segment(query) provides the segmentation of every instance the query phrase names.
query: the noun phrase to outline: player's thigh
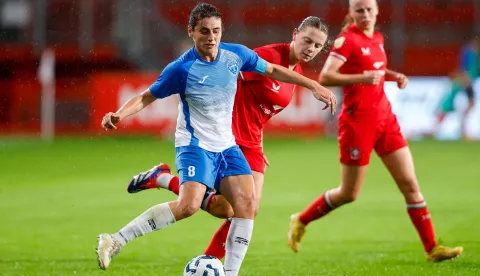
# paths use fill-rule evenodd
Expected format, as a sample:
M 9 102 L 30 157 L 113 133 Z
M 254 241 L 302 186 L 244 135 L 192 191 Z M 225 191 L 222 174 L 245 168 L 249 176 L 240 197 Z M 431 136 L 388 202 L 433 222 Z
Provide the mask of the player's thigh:
M 414 164 L 412 156 L 408 146 L 405 146 L 395 151 L 381 157 L 382 161 L 383 162 L 395 181 L 401 192 L 405 194 L 408 193 L 416 193 L 420 192 L 414 169 Z
M 204 184 L 194 181 L 186 181 L 180 186 L 178 199 L 177 200 L 178 204 L 184 208 L 192 208 L 198 210 L 202 203 L 205 194 L 207 190 L 206 186 Z
M 371 153 L 374 147 L 377 129 L 375 123 L 360 123 L 341 120 L 339 122 L 339 132 L 338 137 L 340 153 L 340 163 L 350 166 L 363 166 L 369 164 Z
M 220 192 L 227 200 L 231 205 L 234 211 L 236 216 L 240 215 L 240 211 L 244 215 L 253 217 L 255 209 L 255 190 L 253 176 L 246 174 L 241 175 L 237 175 L 227 176 L 222 179 L 220 185 Z
M 239 147 L 236 145 L 227 149 L 222 152 L 222 159 L 225 164 L 220 166 L 218 175 L 221 179 L 220 184 L 220 193 L 229 201 L 237 216 L 237 208 L 250 210 L 254 206 L 255 202 L 254 201 L 255 197 L 254 182 L 251 169 Z
M 213 196 L 210 200 L 205 201 L 209 206 L 202 206 L 202 209 L 206 210 L 215 217 L 224 218 L 233 216 L 233 209 L 231 205 L 227 200 L 222 194 L 218 194 Z M 262 194 L 262 190 L 264 181 L 264 174 L 259 172 L 253 171 L 254 184 L 255 202 L 256 212 L 258 212 L 260 202 Z
M 375 150 L 399 187 L 402 192 L 414 191 L 418 189 L 416 182 L 413 159 L 406 140 L 401 132 L 401 130 L 396 117 L 392 115 L 392 117 L 388 119 L 382 132 L 375 146 Z
M 210 152 L 195 146 L 176 147 L 176 158 L 175 162 L 179 177 L 181 187 L 186 182 L 194 181 L 202 184 L 206 186 L 208 190 L 213 189 L 215 184 L 216 175 L 218 174 L 218 165 L 216 159 L 215 153 Z
M 400 149 L 408 146 L 407 142 L 403 135 L 399 124 L 396 116 L 392 114 L 384 123 L 383 122 L 380 130 L 379 128 L 378 136 L 375 143 L 375 150 L 379 157 L 383 157 Z
M 260 172 L 254 171 L 253 172 L 254 183 L 255 197 L 256 206 L 257 210 L 258 210 L 260 202 L 262 197 L 262 193 L 264 181 L 264 174 Z
M 239 146 L 247 161 L 252 171 L 254 180 L 255 188 L 255 200 L 257 207 L 257 211 L 258 209 L 259 203 L 261 199 L 264 180 L 264 176 L 266 167 L 266 158 L 263 152 L 263 148 L 250 148 L 242 146 Z

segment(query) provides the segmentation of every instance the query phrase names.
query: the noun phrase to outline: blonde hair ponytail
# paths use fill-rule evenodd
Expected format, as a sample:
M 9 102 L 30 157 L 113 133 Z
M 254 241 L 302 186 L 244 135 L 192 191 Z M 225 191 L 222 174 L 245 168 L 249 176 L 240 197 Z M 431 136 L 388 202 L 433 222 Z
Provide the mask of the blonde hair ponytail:
M 344 21 L 342 25 L 342 31 L 343 31 L 347 30 L 350 25 L 354 22 L 353 18 L 349 15 L 351 14 L 347 14 L 345 17 Z

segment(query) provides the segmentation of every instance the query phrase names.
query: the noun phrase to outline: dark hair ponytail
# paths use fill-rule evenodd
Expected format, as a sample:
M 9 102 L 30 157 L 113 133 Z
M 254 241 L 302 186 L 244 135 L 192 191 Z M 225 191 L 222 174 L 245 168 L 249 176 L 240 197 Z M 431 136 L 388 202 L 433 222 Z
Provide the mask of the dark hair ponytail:
M 350 14 L 347 14 L 344 19 L 342 26 L 342 31 L 345 31 L 354 21 L 352 17 L 351 18 Z

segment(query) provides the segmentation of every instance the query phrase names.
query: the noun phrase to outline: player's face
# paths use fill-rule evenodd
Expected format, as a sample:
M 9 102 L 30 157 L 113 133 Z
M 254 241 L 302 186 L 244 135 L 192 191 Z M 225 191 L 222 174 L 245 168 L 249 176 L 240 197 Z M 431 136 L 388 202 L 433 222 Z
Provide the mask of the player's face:
M 362 30 L 369 30 L 373 29 L 376 23 L 376 18 L 378 14 L 378 8 L 376 0 L 352 0 L 350 7 L 350 14 L 354 20 L 357 27 Z
M 208 57 L 214 56 L 215 57 L 218 52 L 218 46 L 220 42 L 222 34 L 222 22 L 220 18 L 214 17 L 207 17 L 198 21 L 193 31 L 190 26 L 188 30 L 189 36 L 193 38 L 195 46 L 200 55 Z
M 319 29 L 312 27 L 305 27 L 301 32 L 295 29 L 293 34 L 294 48 L 295 55 L 298 60 L 302 62 L 309 62 L 321 51 L 325 44 L 327 40 L 327 35 Z

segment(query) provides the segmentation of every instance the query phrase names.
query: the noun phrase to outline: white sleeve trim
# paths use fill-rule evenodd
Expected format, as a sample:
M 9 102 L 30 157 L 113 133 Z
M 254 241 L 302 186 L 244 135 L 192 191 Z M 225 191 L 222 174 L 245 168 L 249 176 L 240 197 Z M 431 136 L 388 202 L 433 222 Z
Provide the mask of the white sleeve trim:
M 345 63 L 347 60 L 348 59 L 344 57 L 344 56 L 334 52 L 330 52 L 330 55 L 340 59 L 344 61 Z
M 245 78 L 242 72 L 241 73 L 241 70 L 239 74 L 242 80 L 245 81 Z

